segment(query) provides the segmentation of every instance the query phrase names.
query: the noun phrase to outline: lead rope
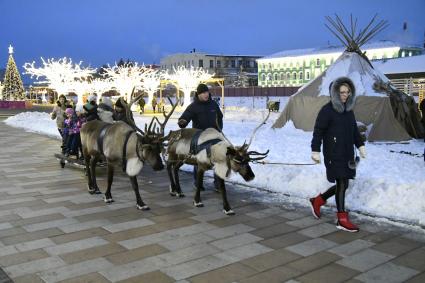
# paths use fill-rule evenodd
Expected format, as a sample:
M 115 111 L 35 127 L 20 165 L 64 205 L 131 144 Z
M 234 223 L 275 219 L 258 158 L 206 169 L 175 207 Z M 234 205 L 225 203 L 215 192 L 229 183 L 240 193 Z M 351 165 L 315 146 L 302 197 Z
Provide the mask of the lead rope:
M 267 165 L 275 165 L 292 166 L 309 166 L 318 165 L 318 163 L 295 163 L 277 162 L 259 161 L 253 161 L 252 163 L 256 164 Z

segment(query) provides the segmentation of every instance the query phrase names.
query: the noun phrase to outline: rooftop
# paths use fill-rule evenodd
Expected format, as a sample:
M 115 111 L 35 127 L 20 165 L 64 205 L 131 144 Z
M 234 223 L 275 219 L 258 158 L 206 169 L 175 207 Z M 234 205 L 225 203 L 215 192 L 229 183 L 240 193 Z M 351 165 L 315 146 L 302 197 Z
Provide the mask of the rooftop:
M 321 54 L 325 54 L 341 52 L 341 53 L 345 50 L 345 46 L 328 46 L 324 47 L 300 49 L 287 50 L 279 52 L 264 57 L 261 59 L 266 59 L 288 57 L 295 57 L 308 55 Z M 420 48 L 422 47 L 408 45 L 392 41 L 386 40 L 381 40 L 383 41 L 378 41 L 363 45 L 360 49 L 364 50 L 380 48 L 403 47 L 407 47 Z
M 382 73 L 387 74 L 415 73 L 425 73 L 425 55 L 419 55 L 415 56 L 390 59 L 374 61 L 373 62 L 374 67 L 378 68 Z

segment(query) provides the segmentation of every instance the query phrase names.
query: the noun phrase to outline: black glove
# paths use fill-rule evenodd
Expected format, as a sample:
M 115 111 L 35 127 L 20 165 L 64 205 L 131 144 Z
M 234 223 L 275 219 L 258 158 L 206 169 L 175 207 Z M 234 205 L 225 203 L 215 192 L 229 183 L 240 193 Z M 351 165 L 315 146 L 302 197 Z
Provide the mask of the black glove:
M 185 128 L 188 124 L 188 122 L 184 119 L 180 119 L 178 122 L 178 126 L 181 128 Z

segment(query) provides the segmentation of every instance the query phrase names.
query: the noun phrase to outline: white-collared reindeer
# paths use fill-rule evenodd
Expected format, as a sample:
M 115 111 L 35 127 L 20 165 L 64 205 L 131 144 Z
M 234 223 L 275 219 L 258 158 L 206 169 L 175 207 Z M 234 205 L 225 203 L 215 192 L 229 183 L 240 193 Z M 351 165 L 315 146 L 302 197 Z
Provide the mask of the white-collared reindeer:
M 241 146 L 235 146 L 220 132 L 213 128 L 209 128 L 203 131 L 195 129 L 182 129 L 175 131 L 171 131 L 168 136 L 168 145 L 167 152 L 168 156 L 167 165 L 167 169 L 170 180 L 170 195 L 182 197 L 184 196 L 180 186 L 178 171 L 183 164 L 198 165 L 196 191 L 193 204 L 197 207 L 203 207 L 200 194 L 202 185 L 201 182 L 204 171 L 213 169 L 215 174 L 219 177 L 218 186 L 222 196 L 223 202 L 223 210 L 225 214 L 230 215 L 235 214 L 228 203 L 224 179 L 225 181 L 233 171 L 239 174 L 248 182 L 254 179 L 255 176 L 248 162 L 264 159 L 269 152 L 261 153 L 254 151 L 248 151 L 250 145 L 257 131 L 266 121 L 269 117 L 270 111 L 266 118 L 254 130 L 248 143 L 245 143 Z
M 107 204 L 113 202 L 111 190 L 114 172 L 114 166 L 121 166 L 123 170 L 130 178 L 131 184 L 136 196 L 137 209 L 144 210 L 150 209 L 143 201 L 139 192 L 137 180 L 137 176 L 141 170 L 145 162 L 151 165 L 154 170 L 160 170 L 164 169 L 164 165 L 161 156 L 163 149 L 164 133 L 165 125 L 177 106 L 177 103 L 173 105 L 172 110 L 167 114 L 164 113 L 165 120 L 162 124 L 155 116 L 151 121 L 149 126 L 145 125 L 145 131 L 143 131 L 136 126 L 131 114 L 131 106 L 143 96 L 139 96 L 131 100 L 129 104 L 123 103 L 126 107 L 126 112 L 128 124 L 123 122 L 107 123 L 97 120 L 88 122 L 84 124 L 81 130 L 81 138 L 88 179 L 88 189 L 89 193 L 101 193 L 97 185 L 95 171 L 96 164 L 101 156 L 105 157 L 107 164 L 107 187 L 104 200 Z M 158 121 L 160 128 L 155 124 L 154 121 Z

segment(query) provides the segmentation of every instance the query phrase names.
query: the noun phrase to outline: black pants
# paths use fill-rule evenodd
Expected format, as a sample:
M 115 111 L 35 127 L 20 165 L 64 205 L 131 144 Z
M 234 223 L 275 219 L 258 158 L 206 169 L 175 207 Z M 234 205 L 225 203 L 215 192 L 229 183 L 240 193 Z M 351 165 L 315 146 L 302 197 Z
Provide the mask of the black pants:
M 65 149 L 66 137 L 64 135 L 63 129 L 59 128 L 58 129 L 58 130 L 62 139 L 62 142 L 61 147 L 62 153 L 65 153 Z
M 195 164 L 193 172 L 194 182 L 195 186 L 197 183 L 197 170 L 198 168 Z M 216 189 L 218 189 L 219 181 L 218 183 L 219 178 L 215 173 L 214 175 L 214 185 Z M 203 180 L 203 175 L 202 177 L 202 182 Z M 203 187 L 203 184 L 202 185 Z
M 339 212 L 344 212 L 345 210 L 345 192 L 348 187 L 350 181 L 346 178 L 336 179 L 336 185 L 333 186 L 329 188 L 326 192 L 322 194 L 322 199 L 326 200 L 335 195 L 335 199 L 338 213 Z

